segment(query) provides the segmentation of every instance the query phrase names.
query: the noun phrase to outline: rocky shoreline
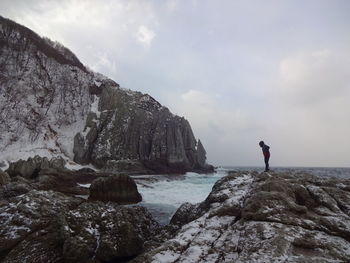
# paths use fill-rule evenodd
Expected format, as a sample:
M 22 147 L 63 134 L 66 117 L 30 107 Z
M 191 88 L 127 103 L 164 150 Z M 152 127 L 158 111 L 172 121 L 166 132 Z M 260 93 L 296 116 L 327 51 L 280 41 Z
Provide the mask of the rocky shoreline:
M 25 259 L 29 262 L 98 262 L 170 262 L 346 262 L 350 260 L 350 179 L 339 179 L 328 177 L 318 177 L 303 173 L 277 173 L 231 172 L 216 183 L 206 200 L 198 204 L 185 203 L 176 212 L 168 225 L 162 227 L 152 217 L 146 208 L 135 205 L 120 205 L 139 201 L 136 193 L 130 195 L 130 202 L 126 201 L 127 193 L 120 196 L 115 194 L 128 187 L 121 185 L 133 178 L 127 177 L 110 182 L 103 179 L 114 177 L 110 174 L 99 174 L 88 169 L 73 172 L 64 170 L 53 172 L 53 166 L 62 163 L 58 160 L 44 162 L 46 168 L 38 170 L 32 169 L 33 173 L 20 176 L 13 173 L 14 165 L 8 176 L 1 172 L 0 201 L 0 219 L 2 223 L 0 236 L 0 262 L 19 262 Z M 82 199 L 79 195 L 88 195 L 93 188 L 102 194 L 97 198 Z M 160 180 L 150 178 L 136 177 L 136 180 Z M 85 188 L 92 181 L 96 182 L 94 187 Z
M 132 261 L 133 263 L 150 262 L 285 262 L 349 262 L 350 258 L 350 180 L 320 177 L 299 173 L 272 173 L 238 172 L 232 173 L 218 181 L 205 201 L 196 205 L 186 203 L 181 206 L 173 217 L 170 224 L 157 236 L 150 242 L 146 252 Z

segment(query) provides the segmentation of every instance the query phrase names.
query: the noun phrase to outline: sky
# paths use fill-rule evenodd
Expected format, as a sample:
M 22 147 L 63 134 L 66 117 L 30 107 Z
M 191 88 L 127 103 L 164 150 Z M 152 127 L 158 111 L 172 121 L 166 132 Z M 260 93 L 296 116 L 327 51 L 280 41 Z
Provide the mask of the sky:
M 211 0 L 59 0 L 0 0 L 0 14 L 30 28 L 39 34 L 61 43 L 73 51 L 86 66 L 113 79 L 123 87 L 149 94 L 174 113 L 188 119 L 196 137 L 200 139 L 206 149 L 208 162 L 215 165 L 263 166 L 263 157 L 258 142 L 262 140 L 271 147 L 270 166 L 299 166 L 350 167 L 350 0 L 223 0 L 219 1 Z

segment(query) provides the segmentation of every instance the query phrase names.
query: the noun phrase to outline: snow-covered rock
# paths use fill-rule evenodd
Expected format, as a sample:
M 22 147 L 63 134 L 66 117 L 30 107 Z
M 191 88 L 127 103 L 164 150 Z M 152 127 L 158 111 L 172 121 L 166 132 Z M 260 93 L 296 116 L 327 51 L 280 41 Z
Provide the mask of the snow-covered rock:
M 25 194 L 0 200 L 0 220 L 1 224 L 0 233 L 0 262 L 109 262 L 113 260 L 117 262 L 123 262 L 134 257 L 142 252 L 145 241 L 155 234 L 159 226 L 152 218 L 145 208 L 119 206 L 113 203 L 91 202 L 85 202 L 80 198 L 70 197 L 56 192 L 31 190 Z
M 190 170 L 205 170 L 213 168 L 205 163 L 206 157 L 202 143 L 198 145 L 188 121 L 175 115 L 149 95 L 121 88 L 116 82 L 100 74 L 88 70 L 71 51 L 60 44 L 39 36 L 34 32 L 27 28 L 0 16 L 0 161 L 10 162 L 38 155 L 49 157 L 61 156 L 68 160 L 74 160 L 81 164 L 92 164 L 100 168 L 112 169 L 116 167 L 107 167 L 109 161 L 131 160 L 137 165 L 131 169 L 133 173 L 141 167 L 141 171 L 166 172 L 184 172 Z
M 173 262 L 302 262 L 350 262 L 350 180 L 316 177 L 306 174 L 238 172 L 232 173 L 215 184 L 211 193 L 205 201 L 196 205 L 185 204 L 179 208 L 168 227 L 168 231 L 157 236 L 154 243 L 147 252 L 132 261 L 133 263 L 150 262 L 168 263 Z

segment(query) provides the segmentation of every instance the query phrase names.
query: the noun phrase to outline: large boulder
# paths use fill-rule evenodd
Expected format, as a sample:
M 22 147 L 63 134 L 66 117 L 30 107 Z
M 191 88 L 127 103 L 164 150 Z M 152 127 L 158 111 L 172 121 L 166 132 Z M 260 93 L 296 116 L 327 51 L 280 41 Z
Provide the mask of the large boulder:
M 126 207 L 111 203 L 93 202 L 84 202 L 79 198 L 75 198 L 51 191 L 41 191 L 33 190 L 25 194 L 8 199 L 7 202 L 0 202 L 0 219 L 1 223 L 0 234 L 0 248 L 1 262 L 28 262 L 102 262 L 126 262 L 142 252 L 146 240 L 155 234 L 158 229 L 158 225 L 144 207 Z
M 123 174 L 113 175 L 106 177 L 97 178 L 97 179 L 93 181 L 90 187 L 90 193 L 89 198 L 90 200 L 111 201 L 115 202 L 119 204 L 128 204 L 137 203 L 142 201 L 142 197 L 138 191 L 137 186 L 133 179 L 127 175 Z
M 162 232 L 153 239 L 156 241 L 163 238 L 162 243 L 155 242 L 156 246 L 150 246 L 147 252 L 130 262 L 136 263 L 159 262 L 287 262 L 350 262 L 350 180 L 311 176 L 306 174 L 240 172 L 231 174 L 219 180 L 214 186 L 212 191 L 204 202 L 196 205 L 184 204 L 175 214 L 168 229 L 168 236 Z M 171 226 L 180 227 L 174 232 Z

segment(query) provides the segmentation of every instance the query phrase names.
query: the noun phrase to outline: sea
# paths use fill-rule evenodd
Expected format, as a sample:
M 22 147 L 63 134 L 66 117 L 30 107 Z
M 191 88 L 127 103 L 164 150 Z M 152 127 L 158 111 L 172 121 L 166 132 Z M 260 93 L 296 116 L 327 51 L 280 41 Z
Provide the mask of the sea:
M 165 225 L 169 223 L 171 218 L 176 211 L 183 203 L 188 202 L 194 204 L 204 201 L 211 191 L 213 186 L 217 180 L 227 175 L 229 171 L 252 171 L 263 172 L 263 167 L 246 167 L 224 166 L 216 168 L 215 172 L 207 174 L 187 173 L 180 179 L 173 180 L 169 179 L 171 176 L 164 177 L 164 180 L 151 181 L 147 183 L 138 184 L 138 191 L 142 194 L 143 200 L 139 205 L 146 207 L 152 215 L 161 225 Z M 346 178 L 350 179 L 350 168 L 337 168 L 303 167 L 278 167 L 273 169 L 274 172 L 304 172 L 319 176 L 328 176 L 340 178 Z

